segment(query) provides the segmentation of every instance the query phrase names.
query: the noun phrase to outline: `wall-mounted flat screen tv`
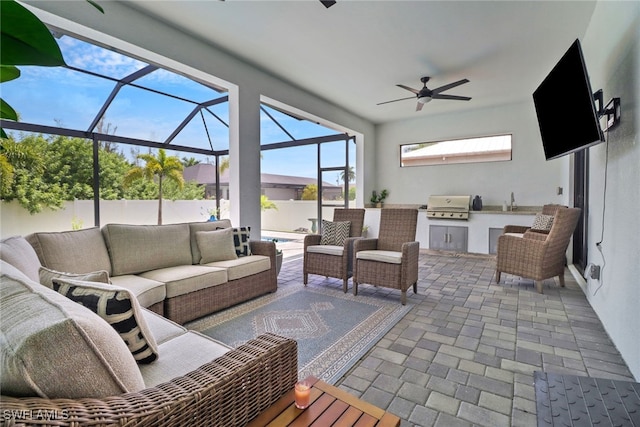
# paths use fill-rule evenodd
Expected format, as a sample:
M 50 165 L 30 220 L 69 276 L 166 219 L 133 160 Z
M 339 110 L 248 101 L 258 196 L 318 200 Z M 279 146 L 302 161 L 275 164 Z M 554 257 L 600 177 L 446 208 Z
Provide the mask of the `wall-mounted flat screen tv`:
M 571 46 L 535 91 L 533 97 L 546 159 L 548 160 L 560 157 L 599 143 L 604 140 L 582 51 L 579 40 L 576 40 Z

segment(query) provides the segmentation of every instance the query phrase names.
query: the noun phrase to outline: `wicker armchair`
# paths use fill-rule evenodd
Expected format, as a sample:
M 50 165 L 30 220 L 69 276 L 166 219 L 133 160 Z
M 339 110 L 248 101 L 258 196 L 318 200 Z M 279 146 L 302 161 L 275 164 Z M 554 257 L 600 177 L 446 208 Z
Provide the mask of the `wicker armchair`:
M 334 210 L 333 221 L 347 221 L 351 222 L 349 236 L 346 240 L 342 248 L 328 245 L 320 245 L 321 235 L 317 234 L 312 234 L 305 236 L 304 245 L 303 282 L 306 286 L 308 282 L 308 274 L 314 274 L 337 278 L 343 280 L 343 290 L 346 294 L 348 287 L 348 281 L 352 274 L 353 244 L 355 240 L 361 238 L 363 225 L 364 221 L 365 209 L 347 209 L 337 208 Z M 314 248 L 309 250 L 312 245 Z
M 401 290 L 401 304 L 406 305 L 406 290 L 413 285 L 413 291 L 417 294 L 419 242 L 415 240 L 418 210 L 414 209 L 386 209 L 381 210 L 379 237 L 356 240 L 354 245 L 355 257 L 354 266 L 353 293 L 357 296 L 358 284 L 365 283 L 377 286 L 393 288 Z
M 524 234 L 525 232 L 530 230 L 535 232 L 544 234 L 548 234 L 549 231 L 545 230 L 532 230 L 531 227 L 526 226 L 514 225 L 506 225 L 503 230 L 503 233 L 513 233 Z M 555 216 L 557 211 L 560 209 L 567 208 L 567 206 L 556 204 L 547 204 L 542 207 L 541 213 L 544 215 L 550 215 Z
M 496 283 L 500 282 L 502 272 L 516 275 L 534 280 L 538 292 L 543 294 L 543 280 L 553 277 L 558 276 L 561 286 L 565 286 L 564 279 L 565 253 L 580 216 L 580 208 L 567 208 L 557 210 L 551 229 L 547 235 L 531 231 L 525 231 L 522 237 L 504 234 L 498 237 L 496 268 Z
M 207 426 L 244 426 L 288 391 L 292 390 L 297 379 L 297 343 L 293 340 L 271 334 L 264 334 L 187 374 L 171 381 L 136 393 L 131 393 L 100 399 L 50 399 L 28 397 L 22 398 L 2 396 L 0 402 L 0 410 L 7 425 L 23 426 L 29 425 L 76 426 Z

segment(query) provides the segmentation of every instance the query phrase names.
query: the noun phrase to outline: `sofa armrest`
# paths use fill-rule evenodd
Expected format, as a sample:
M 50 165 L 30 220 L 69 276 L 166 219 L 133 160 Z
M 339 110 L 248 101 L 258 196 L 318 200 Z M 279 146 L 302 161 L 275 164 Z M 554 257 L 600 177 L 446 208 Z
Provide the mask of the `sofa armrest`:
M 4 417 L 14 417 L 8 424 L 21 425 L 67 425 L 118 426 L 180 425 L 191 426 L 243 426 L 276 401 L 281 396 L 292 389 L 297 379 L 297 343 L 293 340 L 272 334 L 264 334 L 183 376 L 137 393 L 131 393 L 99 399 L 58 399 L 1 397 L 0 410 Z M 47 416 L 36 416 L 46 412 Z

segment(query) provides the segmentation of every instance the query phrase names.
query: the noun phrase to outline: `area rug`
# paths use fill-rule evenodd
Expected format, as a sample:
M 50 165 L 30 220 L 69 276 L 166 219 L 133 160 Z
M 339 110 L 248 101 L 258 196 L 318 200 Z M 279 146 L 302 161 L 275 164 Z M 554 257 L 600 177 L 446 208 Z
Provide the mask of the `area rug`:
M 331 384 L 335 383 L 346 372 L 411 309 L 411 305 L 402 306 L 396 299 L 390 300 L 361 295 L 356 297 L 336 289 L 298 286 L 280 290 L 275 293 L 253 300 L 216 314 L 211 315 L 188 324 L 188 328 L 193 329 L 233 347 L 238 346 L 262 333 L 269 332 L 295 339 L 298 344 L 298 363 L 300 379 L 313 375 Z

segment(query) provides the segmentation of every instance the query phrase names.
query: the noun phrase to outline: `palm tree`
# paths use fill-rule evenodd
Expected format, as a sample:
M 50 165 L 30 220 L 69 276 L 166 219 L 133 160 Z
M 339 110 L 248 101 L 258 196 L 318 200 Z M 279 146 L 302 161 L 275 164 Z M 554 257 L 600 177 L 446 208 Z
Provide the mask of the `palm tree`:
M 353 166 L 349 166 L 348 170 L 348 174 L 346 174 L 345 173 L 344 169 L 340 174 L 340 180 L 343 182 L 345 182 L 345 175 L 348 177 L 348 182 L 354 181 L 355 179 L 355 174 Z
M 164 149 L 159 149 L 157 157 L 152 154 L 138 154 L 137 158 L 146 161 L 145 167 L 134 166 L 127 172 L 124 178 L 124 183 L 125 187 L 130 185 L 133 181 L 144 178 L 153 182 L 157 175 L 159 208 L 158 209 L 158 225 L 162 225 L 163 180 L 166 178 L 175 182 L 182 189 L 184 185 L 184 179 L 182 174 L 183 166 L 180 160 L 177 156 L 167 156 Z

